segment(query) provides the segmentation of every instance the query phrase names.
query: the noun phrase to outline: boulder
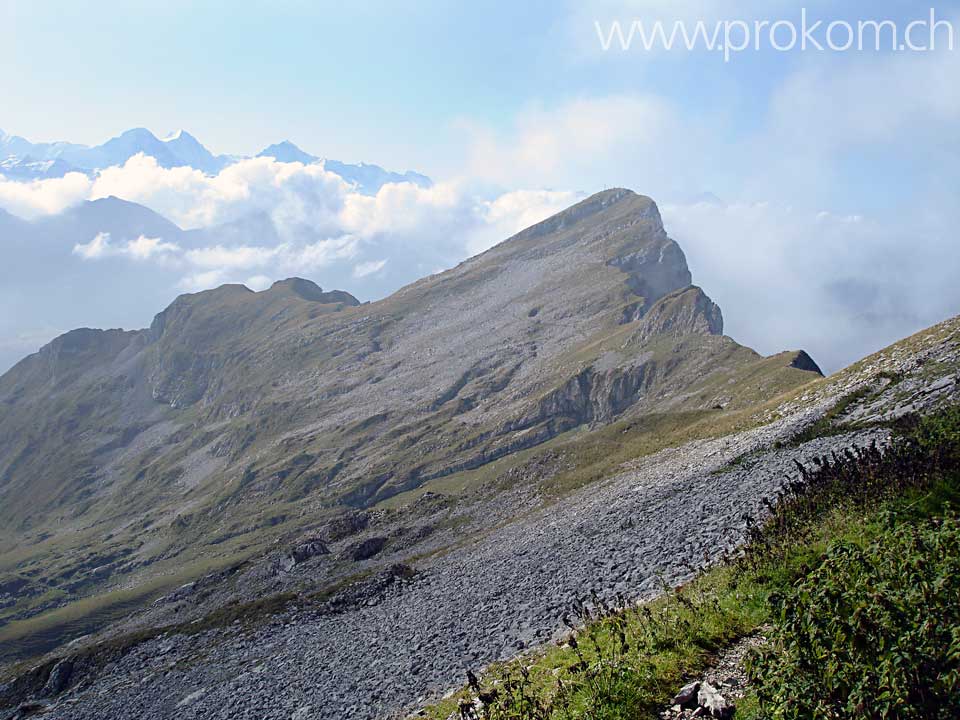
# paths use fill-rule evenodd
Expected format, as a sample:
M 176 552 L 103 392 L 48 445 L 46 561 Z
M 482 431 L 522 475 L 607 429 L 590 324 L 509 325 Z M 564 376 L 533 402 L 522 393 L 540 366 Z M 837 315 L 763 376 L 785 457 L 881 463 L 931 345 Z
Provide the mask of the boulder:
M 352 560 L 357 561 L 362 561 L 374 557 L 382 551 L 387 542 L 387 538 L 381 537 L 371 537 L 356 544 L 350 548 L 349 553 Z
M 296 565 L 304 562 L 314 557 L 321 555 L 329 554 L 329 550 L 324 542 L 317 538 L 310 538 L 299 543 L 279 558 L 278 563 L 279 568 L 285 572 L 290 572 Z
M 41 693 L 46 696 L 52 696 L 57 695 L 63 691 L 68 685 L 73 673 L 73 660 L 69 658 L 65 658 L 55 664 Z

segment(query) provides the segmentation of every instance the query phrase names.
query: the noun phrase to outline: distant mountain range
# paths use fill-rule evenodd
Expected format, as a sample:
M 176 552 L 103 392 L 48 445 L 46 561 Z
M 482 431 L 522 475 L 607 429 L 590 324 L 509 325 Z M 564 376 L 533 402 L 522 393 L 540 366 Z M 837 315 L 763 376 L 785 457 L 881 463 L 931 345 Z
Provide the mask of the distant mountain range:
M 12 180 L 27 181 L 62 177 L 71 172 L 92 173 L 109 167 L 120 166 L 139 153 L 152 157 L 164 168 L 189 167 L 213 176 L 228 166 L 246 158 L 234 155 L 215 155 L 193 136 L 182 129 L 160 140 L 147 129 L 136 127 L 100 145 L 92 147 L 67 142 L 33 143 L 22 137 L 7 134 L 0 130 L 0 175 Z M 408 182 L 423 187 L 431 187 L 430 177 L 411 171 L 396 173 L 374 164 L 350 164 L 309 154 L 287 140 L 264 148 L 256 157 L 271 157 L 280 162 L 320 163 L 329 171 L 336 174 L 365 194 L 375 194 L 384 184 Z

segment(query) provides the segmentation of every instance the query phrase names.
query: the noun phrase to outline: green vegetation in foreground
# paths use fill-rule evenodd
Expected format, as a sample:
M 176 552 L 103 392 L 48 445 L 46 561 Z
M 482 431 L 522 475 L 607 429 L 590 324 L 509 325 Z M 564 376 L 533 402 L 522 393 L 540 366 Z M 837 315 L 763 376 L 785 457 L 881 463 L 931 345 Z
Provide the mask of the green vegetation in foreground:
M 770 709 L 770 718 L 845 717 L 880 717 L 917 718 L 956 717 L 960 704 L 960 518 L 952 512 L 941 519 L 918 523 L 900 523 L 896 513 L 887 513 L 888 528 L 866 547 L 850 542 L 832 543 L 820 567 L 798 582 L 781 606 L 769 647 L 752 658 L 750 672 L 763 707 Z
M 575 608 L 576 621 L 564 617 L 571 630 L 563 644 L 487 668 L 480 679 L 470 674 L 468 687 L 425 711 L 432 718 L 456 716 L 489 720 L 613 720 L 655 717 L 682 684 L 701 675 L 722 648 L 768 624 L 771 646 L 751 659 L 752 690 L 739 704 L 738 717 L 789 718 L 941 718 L 956 717 L 960 704 L 960 559 L 960 521 L 953 509 L 960 499 L 960 408 L 954 407 L 928 418 L 907 420 L 897 428 L 893 446 L 884 453 L 874 446 L 804 468 L 804 482 L 792 483 L 765 523 L 753 526 L 745 552 L 647 604 L 632 607 L 621 601 L 609 606 L 596 597 Z

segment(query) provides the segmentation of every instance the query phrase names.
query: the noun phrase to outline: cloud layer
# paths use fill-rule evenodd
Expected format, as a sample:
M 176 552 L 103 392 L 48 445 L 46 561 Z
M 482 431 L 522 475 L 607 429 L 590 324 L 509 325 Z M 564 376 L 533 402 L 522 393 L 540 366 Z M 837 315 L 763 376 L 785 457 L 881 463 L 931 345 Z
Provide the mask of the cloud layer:
M 767 354 L 790 348 L 805 348 L 830 372 L 858 358 L 960 311 L 960 293 L 954 280 L 955 268 L 960 266 L 960 250 L 952 240 L 953 232 L 946 218 L 893 225 L 860 216 L 839 216 L 827 212 L 811 213 L 780 204 L 703 202 L 687 205 L 667 205 L 662 208 L 665 224 L 686 252 L 695 280 L 723 307 L 727 334 Z
M 64 178 L 23 183 L 0 180 L 0 207 L 29 220 L 55 214 L 84 201 L 113 196 L 148 207 L 186 229 L 206 229 L 205 239 L 216 241 L 199 247 L 185 247 L 165 238 L 115 239 L 104 233 L 74 244 L 73 254 L 91 262 L 118 257 L 183 269 L 178 288 L 201 289 L 229 280 L 243 280 L 247 272 L 275 278 L 295 273 L 312 273 L 339 263 L 344 282 L 377 276 L 388 265 L 397 272 L 395 286 L 456 262 L 491 245 L 569 205 L 576 197 L 576 193 L 541 191 L 504 193 L 490 200 L 471 192 L 462 183 L 450 182 L 424 188 L 409 183 L 387 184 L 374 196 L 360 194 L 338 176 L 317 164 L 282 163 L 266 157 L 243 160 L 211 177 L 191 168 L 162 169 L 154 158 L 137 154 L 122 166 L 108 168 L 91 177 L 74 173 Z M 267 223 L 255 226 L 249 220 L 266 217 Z M 216 228 L 235 223 L 230 233 Z M 268 237 L 257 236 L 263 227 Z
M 179 293 L 200 291 L 226 283 L 242 283 L 258 291 L 287 276 L 307 276 L 327 288 L 345 289 L 363 300 L 377 299 L 420 277 L 443 270 L 570 205 L 578 197 L 576 193 L 543 191 L 482 194 L 463 182 L 445 182 L 426 189 L 409 183 L 385 184 L 375 196 L 364 195 L 321 166 L 278 162 L 267 157 L 240 161 L 212 177 L 188 168 L 164 169 L 153 158 L 139 155 L 90 177 L 76 174 L 60 179 L 22 183 L 0 180 L 0 208 L 33 221 L 30 238 L 5 237 L 5 263 L 0 268 L 0 292 L 9 302 L 0 303 L 0 371 L 60 332 L 79 326 L 142 327 Z M 180 226 L 173 227 L 135 207 L 111 202 L 79 207 L 81 203 L 113 196 L 149 208 Z M 154 229 L 145 233 L 140 227 L 146 221 Z

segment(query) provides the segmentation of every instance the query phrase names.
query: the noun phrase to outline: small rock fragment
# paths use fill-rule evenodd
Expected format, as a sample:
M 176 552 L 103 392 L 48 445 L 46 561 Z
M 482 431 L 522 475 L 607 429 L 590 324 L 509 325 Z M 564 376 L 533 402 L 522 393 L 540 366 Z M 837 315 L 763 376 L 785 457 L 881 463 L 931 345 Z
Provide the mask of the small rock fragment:
M 698 691 L 700 687 L 699 681 L 694 681 L 682 687 L 673 699 L 672 704 L 687 708 L 695 707 L 698 696 Z

